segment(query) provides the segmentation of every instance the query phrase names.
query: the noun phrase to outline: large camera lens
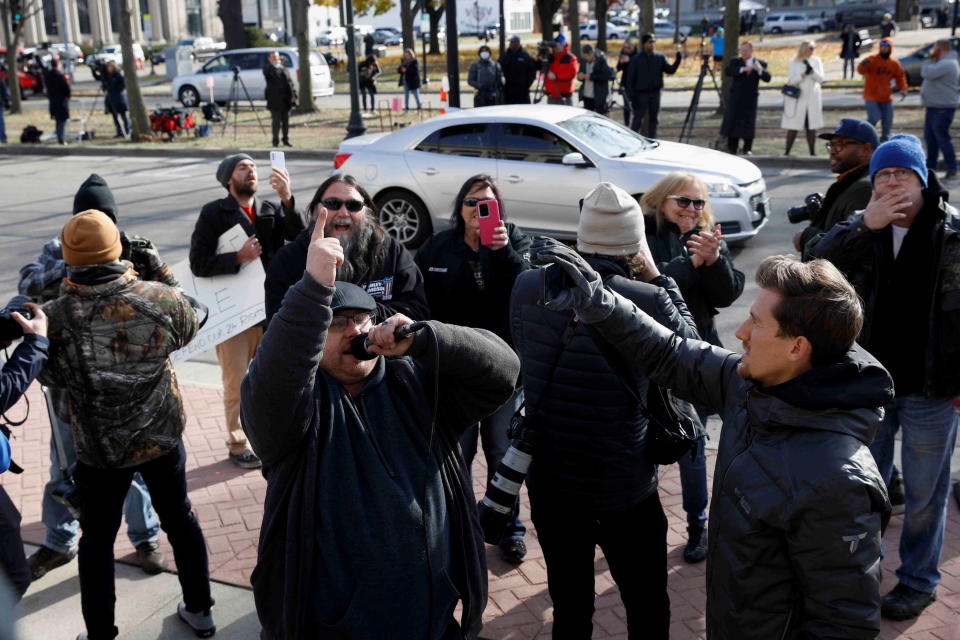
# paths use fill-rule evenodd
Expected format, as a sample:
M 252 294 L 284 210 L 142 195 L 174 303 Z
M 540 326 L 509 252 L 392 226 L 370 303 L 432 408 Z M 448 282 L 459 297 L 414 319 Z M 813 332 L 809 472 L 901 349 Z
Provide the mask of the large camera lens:
M 805 197 L 803 205 L 789 208 L 787 214 L 789 222 L 795 224 L 809 220 L 819 212 L 821 208 L 823 199 L 822 194 L 814 193 Z
M 22 327 L 12 318 L 12 312 L 18 312 L 26 318 L 31 319 L 32 315 L 29 309 L 23 304 L 31 301 L 30 297 L 19 295 L 11 299 L 0 312 L 0 341 L 11 342 L 22 337 L 23 333 Z

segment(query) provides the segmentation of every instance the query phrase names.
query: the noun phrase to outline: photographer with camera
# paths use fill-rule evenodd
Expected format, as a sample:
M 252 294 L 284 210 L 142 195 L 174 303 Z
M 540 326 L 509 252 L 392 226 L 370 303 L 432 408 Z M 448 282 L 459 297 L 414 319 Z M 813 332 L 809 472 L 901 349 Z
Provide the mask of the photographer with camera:
M 818 194 L 812 194 L 806 197 L 804 205 L 790 208 L 787 213 L 789 221 L 794 224 L 809 221 L 808 226 L 794 235 L 793 244 L 804 260 L 809 260 L 811 252 L 823 235 L 837 223 L 846 219 L 856 211 L 864 209 L 869 201 L 872 193 L 872 187 L 869 177 L 869 163 L 874 151 L 879 145 L 879 139 L 875 127 L 864 120 L 853 118 L 843 118 L 833 133 L 819 134 L 821 139 L 827 140 L 831 171 L 839 175 L 823 197 Z
M 579 70 L 579 64 L 576 56 L 570 53 L 570 47 L 564 35 L 560 34 L 554 39 L 552 53 L 545 59 L 547 67 L 544 85 L 544 91 L 548 96 L 547 100 L 548 104 L 564 105 L 573 106 L 572 98 L 575 79 Z
M 607 559 L 625 608 L 629 636 L 663 640 L 669 636 L 670 604 L 667 592 L 667 523 L 657 490 L 657 468 L 651 451 L 652 429 L 625 384 L 635 388 L 634 394 L 646 395 L 648 380 L 639 374 L 633 384 L 623 380 L 587 328 L 573 313 L 551 311 L 537 304 L 546 293 L 542 270 L 531 270 L 518 276 L 511 304 L 512 333 L 522 364 L 526 411 L 524 424 L 536 433 L 536 445 L 527 477 L 532 517 L 544 555 L 549 593 L 554 606 L 554 638 L 590 638 L 594 608 L 594 557 L 598 543 Z M 698 335 L 673 279 L 661 275 L 647 245 L 641 207 L 631 195 L 610 183 L 602 182 L 582 200 L 577 237 L 577 252 L 602 274 L 603 282 L 653 314 L 665 326 L 693 339 Z
M 75 461 L 72 431 L 69 424 L 66 391 L 51 385 L 47 390 L 54 410 L 49 416 L 52 429 L 56 429 L 64 446 L 65 459 L 61 461 L 53 438 L 50 444 L 50 477 L 44 488 L 42 507 L 42 521 L 46 530 L 43 544 L 29 557 L 32 579 L 37 580 L 53 569 L 70 562 L 77 554 L 79 523 L 59 499 L 73 487 L 60 469 L 72 467 Z M 130 486 L 124 512 L 128 535 L 145 572 L 154 575 L 166 569 L 166 561 L 158 543 L 160 525 L 152 506 L 150 493 L 138 473 Z M 19 293 L 42 303 L 58 298 L 62 282 L 67 276 L 67 267 L 63 257 L 61 240 L 59 236 L 45 243 L 37 260 L 20 269 Z M 160 282 L 176 288 L 179 284 L 151 241 L 141 236 L 129 234 L 120 230 L 121 260 L 129 261 L 142 280 Z M 110 187 L 101 176 L 92 173 L 82 184 L 74 196 L 72 214 L 91 209 L 102 211 L 117 225 L 119 210 Z
M 48 358 L 47 317 L 39 306 L 22 296 L 18 296 L 9 302 L 4 310 L 0 312 L 0 348 L 6 349 L 14 339 L 23 338 L 0 372 L 0 413 L 5 412 L 17 402 L 41 371 Z M 31 583 L 31 572 L 25 555 L 20 530 L 21 519 L 20 514 L 0 483 L 0 571 L 10 581 L 17 601 L 25 593 Z M 4 424 L 0 429 L 0 474 L 9 470 L 15 474 L 21 471 L 12 460 L 7 428 Z
M 652 381 L 722 417 L 710 511 L 711 530 L 708 543 L 706 632 L 708 637 L 753 640 L 776 638 L 875 638 L 880 632 L 880 533 L 891 510 L 882 479 L 868 447 L 881 425 L 883 406 L 893 398 L 893 380 L 880 363 L 855 343 L 865 318 L 858 294 L 835 266 L 823 259 L 804 263 L 788 256 L 770 256 L 759 265 L 756 276 L 759 292 L 736 336 L 743 344 L 742 355 L 672 332 L 605 283 L 600 273 L 574 251 L 546 238 L 531 247 L 533 262 L 561 269 L 567 282 L 544 305 L 559 312 L 575 313 Z

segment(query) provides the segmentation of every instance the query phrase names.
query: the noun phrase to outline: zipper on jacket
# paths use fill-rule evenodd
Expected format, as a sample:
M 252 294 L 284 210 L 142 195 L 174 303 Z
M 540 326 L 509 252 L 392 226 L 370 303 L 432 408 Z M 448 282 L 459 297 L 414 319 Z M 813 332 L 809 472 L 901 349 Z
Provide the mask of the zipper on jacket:
M 396 478 L 395 474 L 386 459 L 373 432 L 369 427 L 370 422 L 366 414 L 363 399 L 363 395 L 360 395 L 357 401 L 350 399 L 354 406 L 360 419 L 364 431 L 367 435 L 381 462 L 391 478 Z
M 780 637 L 780 640 L 786 640 L 788 636 L 790 630 L 790 626 L 792 619 L 793 612 L 794 610 L 792 606 L 789 610 L 783 631 Z

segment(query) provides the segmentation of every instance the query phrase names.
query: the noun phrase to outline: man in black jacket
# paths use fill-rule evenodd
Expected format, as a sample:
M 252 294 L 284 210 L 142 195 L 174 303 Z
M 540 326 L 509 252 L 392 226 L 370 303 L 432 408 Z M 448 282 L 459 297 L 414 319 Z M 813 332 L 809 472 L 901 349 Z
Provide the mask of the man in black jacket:
M 530 104 L 529 88 L 537 77 L 537 64 L 530 55 L 521 45 L 520 36 L 514 35 L 511 39 L 508 47 L 500 58 L 499 62 L 505 81 L 503 89 L 503 104 Z
M 752 147 L 755 131 L 760 81 L 770 82 L 772 77 L 767 68 L 767 62 L 755 57 L 752 43 L 744 42 L 740 47 L 740 56 L 729 61 L 724 69 L 725 75 L 733 77 L 730 94 L 730 99 L 726 108 L 721 126 L 721 134 L 727 138 L 727 151 L 732 154 L 737 154 L 740 139 L 743 139 L 742 154 L 752 156 Z
M 682 59 L 682 53 L 678 50 L 674 61 L 671 65 L 664 54 L 654 51 L 655 37 L 652 33 L 645 33 L 641 39 L 641 49 L 632 59 L 629 66 L 629 78 L 630 99 L 634 113 L 631 129 L 651 138 L 656 138 L 661 94 L 664 84 L 662 75 L 675 73 Z M 647 125 L 643 127 L 645 120 Z
M 325 234 L 340 239 L 346 253 L 345 260 L 338 271 L 338 279 L 356 284 L 367 291 L 377 301 L 380 317 L 388 317 L 399 312 L 416 320 L 428 319 L 429 309 L 424 290 L 423 278 L 413 258 L 403 245 L 387 234 L 379 224 L 375 205 L 367 192 L 352 175 L 334 175 L 321 183 L 306 210 L 314 215 L 321 205 L 330 211 Z M 314 222 L 293 241 L 280 250 L 267 272 L 265 286 L 265 305 L 268 322 L 279 309 L 284 295 L 302 276 Z
M 521 358 L 527 419 L 536 424 L 537 447 L 528 477 L 532 517 L 544 555 L 549 591 L 554 607 L 554 638 L 590 638 L 594 608 L 594 548 L 599 544 L 608 562 L 623 601 L 630 636 L 664 640 L 669 636 L 670 604 L 667 593 L 666 520 L 657 492 L 657 471 L 649 450 L 648 423 L 618 379 L 615 367 L 598 348 L 589 330 L 568 313 L 557 313 L 538 306 L 541 273 L 527 270 L 517 278 L 511 303 L 511 321 L 514 344 Z M 577 250 L 602 273 L 609 286 L 648 310 L 660 323 L 695 339 L 697 332 L 673 280 L 660 274 L 647 247 L 640 205 L 630 194 L 609 183 L 600 183 L 583 201 L 577 236 Z M 636 385 L 639 395 L 646 395 L 647 380 L 640 375 Z
M 580 320 L 591 325 L 652 381 L 671 389 L 675 394 L 721 415 L 723 423 L 718 449 L 710 513 L 707 572 L 707 636 L 715 640 L 768 640 L 772 638 L 876 638 L 880 625 L 880 532 L 890 509 L 883 482 L 868 446 L 881 423 L 884 405 L 893 397 L 893 381 L 879 362 L 854 343 L 865 317 L 855 290 L 832 264 L 822 260 L 803 263 L 783 255 L 765 259 L 757 270 L 758 295 L 736 336 L 744 343 L 742 355 L 676 334 L 604 284 L 600 274 L 567 247 L 547 242 L 532 247 L 534 261 L 562 268 L 571 285 L 557 294 L 547 308 L 575 311 Z
M 286 240 L 293 240 L 304 227 L 304 220 L 296 210 L 288 173 L 274 168 L 268 181 L 282 201 L 280 205 L 263 199 L 258 212 L 255 195 L 259 184 L 256 164 L 249 155 L 241 153 L 230 156 L 221 161 L 216 174 L 217 179 L 229 192 L 228 197 L 207 203 L 202 209 L 192 236 L 189 257 L 191 272 L 199 278 L 238 273 L 243 264 L 259 259 L 265 269 Z M 257 468 L 261 463 L 248 447 L 239 422 L 240 398 L 240 383 L 263 335 L 263 325 L 248 328 L 216 346 L 217 357 L 221 367 L 229 459 L 241 468 Z M 216 253 L 220 235 L 239 224 L 248 238 L 241 249 L 235 252 Z
M 375 326 L 376 301 L 359 287 L 334 280 L 346 256 L 339 240 L 324 235 L 329 213 L 320 207 L 301 280 L 292 287 L 271 323 L 243 385 L 243 424 L 258 454 L 263 458 L 267 489 L 257 566 L 251 579 L 264 638 L 322 638 L 459 640 L 476 638 L 487 596 L 484 551 L 473 495 L 456 443 L 464 431 L 504 403 L 512 394 L 519 371 L 517 356 L 491 332 L 434 322 L 414 337 L 396 341 L 394 331 L 412 320 L 400 313 Z M 350 352 L 352 341 L 366 331 L 373 360 L 359 360 Z M 458 599 L 463 607 L 459 622 L 453 618 Z
M 915 617 L 936 599 L 950 480 L 950 459 L 956 443 L 957 417 L 951 400 L 960 395 L 960 216 L 949 203 L 933 172 L 927 169 L 924 151 L 917 137 L 899 133 L 877 148 L 869 164 L 874 193 L 865 210 L 834 226 L 814 248 L 813 256 L 830 260 L 847 275 L 864 301 L 867 319 L 857 341 L 876 355 L 893 376 L 897 396 L 886 406 L 886 417 L 870 449 L 886 481 L 891 481 L 896 431 L 902 430 L 902 469 L 906 509 L 899 547 L 898 583 L 883 599 L 882 614 L 896 621 Z
M 580 90 L 584 108 L 603 115 L 607 115 L 608 109 L 609 83 L 613 74 L 608 63 L 605 52 L 597 50 L 590 44 L 584 44 L 582 48 L 583 58 L 580 64 L 580 71 L 576 77 L 582 82 Z
M 275 147 L 279 146 L 281 129 L 283 145 L 287 147 L 293 147 L 289 140 L 289 113 L 297 102 L 297 92 L 287 69 L 285 68 L 278 52 L 273 51 L 268 54 L 268 64 L 262 69 L 266 84 L 265 89 L 265 98 L 271 115 L 272 135 L 272 145 Z

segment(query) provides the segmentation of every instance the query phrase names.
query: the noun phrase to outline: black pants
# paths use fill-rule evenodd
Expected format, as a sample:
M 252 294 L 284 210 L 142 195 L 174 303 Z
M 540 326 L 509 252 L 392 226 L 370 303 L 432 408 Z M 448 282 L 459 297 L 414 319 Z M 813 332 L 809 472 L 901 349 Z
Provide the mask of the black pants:
M 621 90 L 621 94 L 623 98 L 623 113 L 624 125 L 630 128 L 631 122 L 631 118 L 632 112 L 631 108 L 629 94 Z
M 735 155 L 737 152 L 740 138 L 728 137 L 727 144 L 728 152 Z M 752 151 L 752 146 L 753 138 L 744 138 L 743 150 L 744 153 Z
M 474 96 L 474 107 L 492 106 L 498 104 L 498 93 L 495 91 L 477 91 Z
M 25 554 L 20 530 L 21 518 L 20 514 L 9 497 L 2 485 L 0 485 L 0 568 L 6 575 L 12 585 L 15 597 L 18 601 L 29 587 L 31 580 L 31 574 Z
M 631 128 L 642 135 L 652 138 L 656 138 L 657 134 L 658 120 L 661 96 L 659 91 L 642 91 L 633 93 L 632 100 L 632 105 L 634 113 Z
M 585 512 L 574 504 L 531 494 L 531 516 L 537 531 L 547 569 L 548 588 L 554 607 L 553 640 L 589 640 L 592 636 L 594 605 L 595 546 L 600 544 L 625 608 L 629 640 L 667 640 L 669 636 L 670 602 L 667 592 L 667 553 L 666 538 L 667 522 L 658 495 L 655 491 L 650 497 L 630 509 L 613 512 Z
M 117 469 L 96 468 L 79 461 L 76 466 L 75 478 L 82 503 L 81 529 L 82 535 L 79 544 L 79 570 L 82 612 L 90 640 L 112 639 L 119 633 L 114 624 L 115 587 L 114 580 L 114 542 L 120 525 L 124 500 L 135 472 L 140 473 L 150 492 L 154 507 L 173 550 L 184 602 L 189 611 L 201 611 L 211 606 L 208 561 L 204 538 L 187 496 L 185 472 L 185 451 L 181 442 L 176 448 L 160 457 L 132 467 Z
M 284 110 L 278 111 L 271 111 L 272 131 L 272 142 L 273 146 L 277 146 L 280 140 L 279 135 L 282 127 L 282 139 L 284 143 L 289 143 L 289 111 Z
M 503 90 L 504 98 L 503 100 L 504 104 L 530 104 L 530 100 L 529 87 L 521 87 L 506 85 Z
M 375 110 L 376 106 L 376 94 L 377 92 L 375 84 L 371 84 L 367 85 L 361 84 L 360 89 L 362 101 L 362 108 L 367 111 L 367 98 L 369 94 L 370 104 L 369 110 Z

